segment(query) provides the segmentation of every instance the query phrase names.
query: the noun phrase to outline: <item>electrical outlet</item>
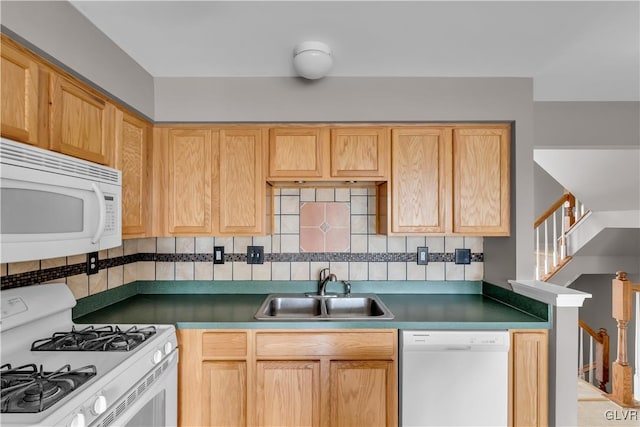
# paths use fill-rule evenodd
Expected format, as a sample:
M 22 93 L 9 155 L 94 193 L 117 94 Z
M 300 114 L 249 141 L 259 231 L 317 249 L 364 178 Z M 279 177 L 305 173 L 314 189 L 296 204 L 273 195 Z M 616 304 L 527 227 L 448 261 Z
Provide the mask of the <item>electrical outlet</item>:
M 471 250 L 469 249 L 455 249 L 455 264 L 470 264 L 471 262 Z
M 87 253 L 86 266 L 86 274 L 89 275 L 97 274 L 99 271 L 98 260 L 99 262 L 99 256 L 98 252 Z
M 247 246 L 247 264 L 264 264 L 264 246 Z
M 417 264 L 420 265 L 427 265 L 428 263 L 428 247 L 418 247 L 417 250 Z
M 216 264 L 224 264 L 224 247 L 222 246 L 214 246 L 214 256 L 213 263 Z

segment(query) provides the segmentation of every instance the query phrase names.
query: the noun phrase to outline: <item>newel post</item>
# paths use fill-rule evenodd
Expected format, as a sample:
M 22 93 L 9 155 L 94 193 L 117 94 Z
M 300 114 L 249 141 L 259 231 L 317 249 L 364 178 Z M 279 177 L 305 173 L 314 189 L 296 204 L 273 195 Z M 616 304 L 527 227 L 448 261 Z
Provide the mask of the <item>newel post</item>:
M 575 196 L 565 189 L 564 194 L 567 199 L 565 203 L 564 215 L 564 219 L 565 229 L 563 230 L 567 230 L 574 225 L 576 219 L 575 216 L 576 203 Z
M 617 322 L 618 331 L 617 358 L 613 365 L 612 388 L 611 398 L 617 403 L 625 407 L 634 407 L 634 403 L 632 387 L 632 369 L 628 362 L 627 347 L 627 327 L 628 323 L 632 318 L 632 294 L 634 286 L 627 278 L 626 272 L 617 272 L 616 278 L 612 280 L 612 314 Z

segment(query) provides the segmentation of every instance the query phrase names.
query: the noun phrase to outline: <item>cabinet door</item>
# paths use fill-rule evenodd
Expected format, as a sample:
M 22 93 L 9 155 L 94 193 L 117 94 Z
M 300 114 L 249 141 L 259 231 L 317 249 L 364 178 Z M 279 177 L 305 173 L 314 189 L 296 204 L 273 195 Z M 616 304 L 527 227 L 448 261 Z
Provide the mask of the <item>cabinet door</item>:
M 331 130 L 330 156 L 331 172 L 331 177 L 362 178 L 386 178 L 388 171 L 389 146 L 388 139 L 388 130 L 384 128 L 369 127 L 367 128 L 336 128 Z
M 9 45 L 3 41 L 0 54 L 1 60 L 1 103 L 0 107 L 1 117 L 1 132 L 3 137 L 34 145 L 38 143 L 38 86 L 39 73 L 37 63 L 20 51 Z
M 109 103 L 86 90 L 62 77 L 52 74 L 51 81 L 51 135 L 50 144 L 52 150 L 97 163 L 110 165 L 112 160 L 112 143 L 114 135 L 114 121 L 115 107 Z
M 263 130 L 259 129 L 222 129 L 220 133 L 219 145 L 220 161 L 220 197 L 219 201 L 220 225 L 220 233 L 235 236 L 265 234 L 266 186 L 264 167 L 265 156 Z
M 366 427 L 395 425 L 397 421 L 394 412 L 397 389 L 393 383 L 393 363 L 389 361 L 331 361 L 330 373 L 331 425 L 336 427 L 340 426 L 349 427 L 361 426 Z
M 510 426 L 546 426 L 548 422 L 547 406 L 548 398 L 548 334 L 546 330 L 540 331 L 524 330 L 520 331 L 511 331 L 510 366 L 510 387 L 511 391 L 510 412 Z
M 256 365 L 256 424 L 260 426 L 290 426 L 294 427 L 305 426 L 320 426 L 320 361 L 258 361 Z
M 217 134 L 209 130 L 195 129 L 170 129 L 168 133 L 166 152 L 166 164 L 167 188 L 166 193 L 167 231 L 172 235 L 212 235 L 212 204 L 213 170 L 217 164 L 213 147 L 213 139 Z
M 245 361 L 208 361 L 203 363 L 202 413 L 203 425 L 212 426 L 247 426 L 247 367 Z
M 445 216 L 449 183 L 450 157 L 448 157 L 448 149 L 450 130 L 439 128 L 399 128 L 392 130 L 392 170 L 391 189 L 392 223 L 391 229 L 393 233 L 445 233 Z
M 510 228 L 509 182 L 510 138 L 508 126 L 500 128 L 466 128 L 454 129 L 453 144 L 453 232 L 459 234 L 472 234 L 490 236 L 509 236 Z
M 327 128 L 272 128 L 269 132 L 269 177 L 278 178 L 320 178 L 323 174 L 323 153 Z
M 116 152 L 115 167 L 122 171 L 122 233 L 124 238 L 145 237 L 148 229 L 149 177 L 148 152 L 149 124 L 142 120 L 128 113 L 116 110 Z

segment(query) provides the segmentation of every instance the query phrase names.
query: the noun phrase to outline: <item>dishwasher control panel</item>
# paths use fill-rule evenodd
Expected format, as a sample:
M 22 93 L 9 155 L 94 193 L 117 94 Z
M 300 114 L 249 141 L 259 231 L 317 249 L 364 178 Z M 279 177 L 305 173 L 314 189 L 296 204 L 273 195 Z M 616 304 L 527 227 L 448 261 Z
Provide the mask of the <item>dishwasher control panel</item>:
M 509 331 L 442 331 L 406 330 L 402 332 L 402 345 L 404 350 L 409 351 L 413 349 L 421 351 L 453 350 L 486 351 L 508 351 L 509 347 Z

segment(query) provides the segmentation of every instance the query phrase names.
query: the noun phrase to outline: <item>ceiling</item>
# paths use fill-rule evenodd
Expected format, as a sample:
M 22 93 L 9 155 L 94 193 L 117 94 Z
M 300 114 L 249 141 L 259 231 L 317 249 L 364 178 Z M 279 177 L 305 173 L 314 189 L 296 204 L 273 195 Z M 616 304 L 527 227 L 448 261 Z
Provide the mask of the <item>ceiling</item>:
M 71 0 L 72 4 L 104 33 L 154 77 L 254 77 L 293 76 L 292 53 L 295 45 L 306 40 L 318 40 L 329 44 L 333 51 L 334 65 L 329 76 L 468 77 L 533 77 L 535 101 L 640 101 L 640 1 L 496 1 L 226 1 L 85 1 Z

